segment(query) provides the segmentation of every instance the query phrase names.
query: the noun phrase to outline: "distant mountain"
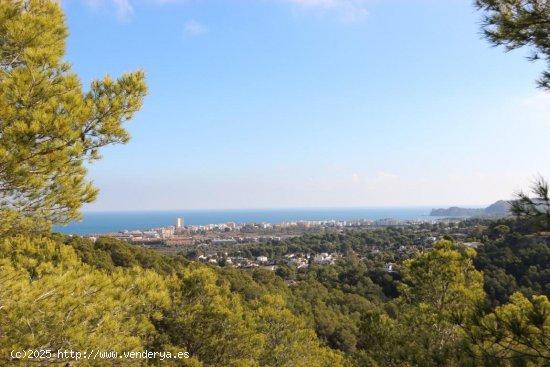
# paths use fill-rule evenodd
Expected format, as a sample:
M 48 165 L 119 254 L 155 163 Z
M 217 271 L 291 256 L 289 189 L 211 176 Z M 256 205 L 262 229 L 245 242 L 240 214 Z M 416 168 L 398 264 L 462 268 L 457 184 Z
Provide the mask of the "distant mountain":
M 511 206 L 509 202 L 501 200 L 498 201 L 490 205 L 489 207 L 485 208 L 485 214 L 488 215 L 505 216 L 509 216 L 512 214 L 509 212 Z
M 475 208 L 477 209 L 469 208 L 452 207 L 445 209 L 432 209 L 430 215 L 433 216 L 456 217 L 505 217 L 510 215 L 509 210 L 511 205 L 506 201 L 500 200 L 485 208 Z
M 458 217 L 463 217 L 480 216 L 484 215 L 485 209 L 459 208 L 461 207 L 451 207 L 446 209 L 441 208 L 439 209 L 432 209 L 430 215 L 433 216 Z

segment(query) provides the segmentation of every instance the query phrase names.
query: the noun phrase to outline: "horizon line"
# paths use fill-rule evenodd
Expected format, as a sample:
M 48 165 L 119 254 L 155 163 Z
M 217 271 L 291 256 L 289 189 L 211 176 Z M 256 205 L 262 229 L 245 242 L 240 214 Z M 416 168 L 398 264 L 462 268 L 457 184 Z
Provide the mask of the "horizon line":
M 404 205 L 374 206 L 340 207 L 336 206 L 332 207 L 275 207 L 229 208 L 205 208 L 159 209 L 118 209 L 82 210 L 81 213 L 117 213 L 140 212 L 167 212 L 190 211 L 266 211 L 289 210 L 347 210 L 382 209 L 401 209 L 428 208 L 435 209 L 455 207 L 478 209 L 479 208 L 485 208 L 492 204 L 448 204 L 426 205 Z

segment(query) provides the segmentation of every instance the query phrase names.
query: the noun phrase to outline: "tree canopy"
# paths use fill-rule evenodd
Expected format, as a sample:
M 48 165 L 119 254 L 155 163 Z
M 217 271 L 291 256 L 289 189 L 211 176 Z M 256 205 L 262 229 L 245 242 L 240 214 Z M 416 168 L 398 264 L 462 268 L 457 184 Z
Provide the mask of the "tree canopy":
M 538 81 L 538 85 L 545 89 L 550 89 L 550 3 L 545 0 L 476 0 L 477 9 L 484 11 L 482 23 L 482 30 L 486 39 L 495 46 L 504 46 L 508 51 L 526 46 L 531 48 L 533 54 L 528 58 L 532 61 L 543 59 L 549 64 Z
M 23 230 L 47 230 L 55 223 L 64 223 L 79 218 L 79 210 L 83 203 L 93 202 L 98 192 L 86 178 L 85 163 L 100 159 L 99 149 L 105 145 L 128 142 L 129 136 L 121 124 L 130 119 L 141 106 L 146 90 L 143 71 L 123 75 L 116 81 L 107 76 L 100 80 L 93 81 L 88 91 L 84 91 L 78 77 L 64 59 L 65 43 L 68 34 L 63 13 L 57 2 L 48 0 L 10 0 L 0 2 L 0 234 L 14 233 Z
M 524 218 L 531 222 L 535 229 L 539 229 L 550 230 L 550 202 L 548 182 L 544 178 L 540 177 L 535 180 L 530 190 L 535 197 L 531 197 L 527 194 L 523 192 L 516 193 L 516 200 L 511 202 L 511 212 L 519 218 Z

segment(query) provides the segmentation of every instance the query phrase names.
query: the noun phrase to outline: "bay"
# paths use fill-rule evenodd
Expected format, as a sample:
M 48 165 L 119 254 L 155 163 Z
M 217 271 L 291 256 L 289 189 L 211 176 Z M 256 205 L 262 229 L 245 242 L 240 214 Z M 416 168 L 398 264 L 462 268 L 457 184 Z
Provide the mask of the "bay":
M 376 220 L 388 218 L 402 220 L 432 220 L 437 218 L 428 216 L 432 207 L 396 207 L 392 208 L 331 208 L 321 209 L 317 208 L 311 209 L 250 209 L 228 210 L 197 210 L 165 211 L 83 212 L 83 221 L 70 223 L 65 226 L 55 226 L 53 230 L 61 233 L 82 235 L 96 233 L 108 233 L 126 230 L 144 230 L 175 225 L 176 217 L 184 218 L 185 225 L 196 225 L 215 224 L 231 222 L 240 223 L 276 223 L 306 220 L 316 221 L 327 220 L 352 220 L 356 219 Z

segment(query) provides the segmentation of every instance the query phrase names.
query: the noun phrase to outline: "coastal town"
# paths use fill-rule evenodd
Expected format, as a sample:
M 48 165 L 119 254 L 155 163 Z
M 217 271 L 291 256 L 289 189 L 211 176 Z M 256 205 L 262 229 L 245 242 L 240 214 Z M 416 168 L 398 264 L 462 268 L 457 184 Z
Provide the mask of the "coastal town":
M 281 266 L 290 266 L 298 271 L 307 269 L 310 265 L 333 265 L 340 259 L 348 257 L 350 252 L 338 247 L 312 247 L 308 245 L 292 249 L 285 245 L 301 241 L 305 238 L 319 238 L 336 235 L 344 237 L 360 233 L 375 235 L 383 234 L 384 239 L 372 241 L 365 239 L 360 251 L 353 252 L 360 258 L 376 256 L 384 259 L 384 267 L 387 272 L 393 272 L 401 260 L 409 258 L 422 249 L 426 249 L 439 239 L 450 235 L 468 247 L 478 248 L 479 243 L 472 240 L 475 236 L 472 226 L 463 226 L 460 219 L 408 220 L 387 219 L 377 220 L 360 219 L 356 220 L 295 221 L 276 223 L 238 223 L 230 222 L 221 224 L 191 225 L 186 226 L 183 218 L 176 218 L 175 225 L 146 230 L 128 230 L 105 234 L 92 234 L 84 236 L 94 241 L 100 237 L 108 237 L 125 241 L 137 246 L 154 250 L 159 253 L 184 255 L 188 260 L 211 264 L 217 266 L 250 269 L 259 268 L 274 271 Z M 390 257 L 383 256 L 388 252 L 395 254 Z
M 175 225 L 144 230 L 124 230 L 117 232 L 88 234 L 84 237 L 94 240 L 100 236 L 114 238 L 138 245 L 162 247 L 174 247 L 204 244 L 217 245 L 230 245 L 240 243 L 253 243 L 285 239 L 303 235 L 323 233 L 328 230 L 361 229 L 395 226 L 407 226 L 425 224 L 436 224 L 439 220 L 427 220 L 423 219 L 413 220 L 401 220 L 390 218 L 375 220 L 362 219 L 350 220 L 326 220 L 314 221 L 310 220 L 290 221 L 278 223 L 261 222 L 241 223 L 230 222 L 218 224 L 192 225 L 185 226 L 184 218 L 176 218 Z

